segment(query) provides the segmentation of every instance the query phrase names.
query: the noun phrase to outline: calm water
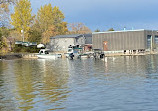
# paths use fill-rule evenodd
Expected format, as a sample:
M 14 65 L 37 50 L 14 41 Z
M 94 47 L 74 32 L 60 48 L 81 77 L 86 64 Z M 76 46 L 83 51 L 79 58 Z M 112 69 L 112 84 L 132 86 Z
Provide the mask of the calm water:
M 46 60 L 42 59 L 38 60 L 12 60 L 0 61 L 0 111 L 47 111 L 51 110 L 62 111 L 158 111 L 158 56 L 141 56 L 137 57 L 114 57 L 116 58 L 109 57 L 106 62 L 99 60 L 96 61 L 92 59 L 76 60 L 59 59 L 57 60 Z

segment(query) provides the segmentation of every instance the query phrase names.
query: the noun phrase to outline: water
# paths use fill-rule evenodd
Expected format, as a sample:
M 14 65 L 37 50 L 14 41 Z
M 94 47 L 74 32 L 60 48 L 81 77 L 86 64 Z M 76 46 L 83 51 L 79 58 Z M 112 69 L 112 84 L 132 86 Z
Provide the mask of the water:
M 10 60 L 0 61 L 0 111 L 47 111 L 51 110 L 60 111 L 157 111 L 158 109 L 158 68 L 158 56 L 157 55 L 153 56 L 141 56 L 119 57 L 109 57 L 106 62 L 99 60 L 88 59 L 80 60 L 69 60 L 65 59 L 51 60 L 46 60 L 42 59 L 36 60 Z

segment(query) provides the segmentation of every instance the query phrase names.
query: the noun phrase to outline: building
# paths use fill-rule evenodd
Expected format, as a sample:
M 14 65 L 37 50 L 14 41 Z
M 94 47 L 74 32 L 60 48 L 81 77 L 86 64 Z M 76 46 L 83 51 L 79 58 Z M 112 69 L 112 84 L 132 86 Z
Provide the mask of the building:
M 86 44 L 88 48 L 89 45 L 92 45 L 92 34 L 76 34 L 72 35 L 59 35 L 54 37 L 50 37 L 50 49 L 53 51 L 63 52 L 67 52 L 69 46 L 76 46 L 80 47 L 84 49 L 84 47 Z
M 92 39 L 93 49 L 99 49 L 103 51 L 112 52 L 122 52 L 126 53 L 127 52 L 132 52 L 149 51 L 158 50 L 158 33 L 157 31 L 147 30 L 142 29 L 140 30 L 132 30 L 116 31 L 98 32 L 94 32 L 92 35 Z
M 92 49 L 92 34 L 84 34 L 85 40 L 85 42 L 84 47 L 83 47 L 85 52 L 93 50 Z

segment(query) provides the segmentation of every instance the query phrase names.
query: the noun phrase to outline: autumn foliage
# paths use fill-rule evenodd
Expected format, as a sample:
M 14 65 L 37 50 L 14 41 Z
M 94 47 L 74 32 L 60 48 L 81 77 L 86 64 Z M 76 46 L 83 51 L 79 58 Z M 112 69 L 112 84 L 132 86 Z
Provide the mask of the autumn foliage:
M 51 7 L 53 6 L 50 4 L 48 4 L 41 6 L 37 13 L 33 15 L 32 12 L 31 4 L 30 0 L 2 0 L 0 3 L 0 27 L 4 27 L 9 29 L 9 32 L 7 36 L 5 35 L 4 37 L 4 32 L 0 32 L 1 36 L 1 39 L 3 36 L 3 39 L 0 40 L 1 44 L 1 48 L 8 45 L 4 42 L 8 40 L 8 37 L 11 37 L 18 41 L 22 41 L 23 40 L 22 37 L 24 37 L 24 41 L 42 43 L 47 44 L 45 43 L 49 43 L 50 37 L 57 36 L 55 35 L 75 34 L 80 34 L 91 33 L 91 30 L 86 26 L 82 23 L 72 23 L 68 24 L 65 20 L 65 16 L 63 12 L 60 10 L 58 6 Z M 11 5 L 14 6 L 14 11 L 11 15 L 9 8 Z

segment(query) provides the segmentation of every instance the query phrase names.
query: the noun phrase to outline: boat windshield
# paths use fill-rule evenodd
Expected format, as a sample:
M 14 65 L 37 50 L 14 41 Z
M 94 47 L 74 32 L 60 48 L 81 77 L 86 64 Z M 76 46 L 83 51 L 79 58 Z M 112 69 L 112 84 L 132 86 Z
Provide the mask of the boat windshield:
M 43 51 L 40 51 L 40 54 L 43 54 Z
M 68 49 L 68 52 L 71 52 L 72 50 L 73 49 Z
M 49 52 L 47 51 L 45 51 L 45 54 L 49 54 Z

